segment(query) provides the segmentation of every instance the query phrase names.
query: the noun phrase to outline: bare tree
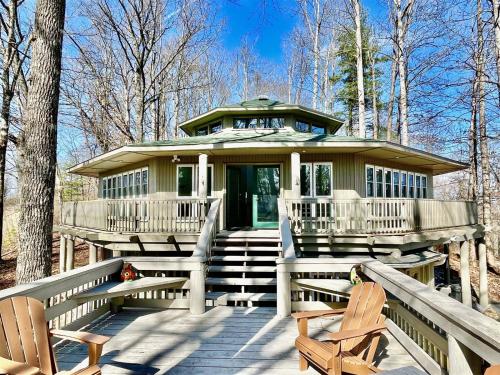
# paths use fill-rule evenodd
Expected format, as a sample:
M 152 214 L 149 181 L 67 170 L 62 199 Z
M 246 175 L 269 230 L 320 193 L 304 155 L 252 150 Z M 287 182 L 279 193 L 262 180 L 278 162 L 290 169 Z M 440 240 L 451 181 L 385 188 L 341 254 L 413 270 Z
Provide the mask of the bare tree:
M 400 92 L 399 101 L 399 108 L 401 119 L 401 143 L 406 146 L 409 144 L 409 139 L 408 100 L 407 64 L 406 36 L 413 10 L 414 0 L 408 0 L 406 6 L 402 7 L 401 0 L 394 0 L 394 4 L 396 15 L 396 42 L 397 51 L 396 55 L 398 63 L 399 83 Z
M 368 56 L 370 67 L 371 84 L 372 102 L 372 116 L 373 136 L 374 140 L 379 138 L 379 130 L 380 126 L 379 121 L 379 116 L 378 105 L 379 107 L 378 98 L 378 84 L 376 72 L 376 60 L 374 48 L 375 42 L 372 42 L 368 51 Z
M 387 130 L 386 141 L 392 141 L 393 121 L 393 115 L 395 96 L 396 86 L 396 82 L 398 74 L 398 63 L 399 59 L 398 54 L 398 48 L 396 44 L 396 40 L 394 36 L 393 44 L 393 51 L 391 65 L 389 98 L 387 108 L 387 121 L 386 126 Z M 396 27 L 397 30 L 397 24 Z
M 364 94 L 365 90 L 364 86 L 363 51 L 361 17 L 361 8 L 359 0 L 350 0 L 353 7 L 356 35 L 356 49 L 357 81 L 358 103 L 358 133 L 359 137 L 364 138 L 366 137 L 365 112 L 365 98 Z
M 496 60 L 497 82 L 497 89 L 499 97 L 500 102 L 500 0 L 490 0 L 492 11 L 493 18 L 492 21 L 494 32 L 494 36 L 495 54 Z
M 63 33 L 64 28 L 65 0 L 37 0 L 34 26 L 32 38 L 32 53 L 30 81 L 23 131 L 18 140 L 20 187 L 19 249 L 16 272 L 17 283 L 25 283 L 51 275 L 52 234 L 56 160 L 57 126 Z

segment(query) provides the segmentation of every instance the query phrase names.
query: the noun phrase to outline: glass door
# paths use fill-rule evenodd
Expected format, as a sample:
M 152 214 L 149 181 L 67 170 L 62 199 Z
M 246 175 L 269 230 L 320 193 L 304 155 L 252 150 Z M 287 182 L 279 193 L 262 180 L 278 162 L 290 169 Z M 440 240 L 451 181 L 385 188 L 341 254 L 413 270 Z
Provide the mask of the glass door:
M 279 166 L 253 166 L 253 178 L 254 182 L 252 200 L 252 226 L 255 228 L 278 228 L 278 207 L 277 200 L 279 196 L 280 188 L 280 170 Z

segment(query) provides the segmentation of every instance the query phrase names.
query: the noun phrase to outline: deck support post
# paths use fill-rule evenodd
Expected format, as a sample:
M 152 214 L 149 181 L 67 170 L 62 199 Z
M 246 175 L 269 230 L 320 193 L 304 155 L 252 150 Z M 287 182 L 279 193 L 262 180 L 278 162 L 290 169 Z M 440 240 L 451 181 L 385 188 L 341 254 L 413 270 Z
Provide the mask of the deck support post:
M 444 246 L 444 252 L 447 256 L 445 262 L 445 281 L 446 285 L 450 285 L 451 281 L 450 266 L 450 258 L 451 254 L 450 249 L 450 245 L 449 243 L 445 243 Z
M 487 252 L 486 245 L 483 238 L 479 244 L 478 250 L 479 254 L 479 292 L 480 302 L 481 306 L 485 307 L 489 304 L 488 291 L 488 284 L 487 261 Z
M 60 232 L 60 242 L 59 261 L 59 273 L 62 273 L 66 271 L 66 238 L 64 234 Z
M 97 247 L 95 244 L 88 242 L 89 254 L 89 264 L 93 264 L 97 262 Z
M 205 264 L 200 262 L 200 270 L 190 270 L 190 310 L 191 314 L 198 315 L 205 313 Z
M 198 160 L 199 158 L 198 172 L 199 176 L 198 177 L 198 195 L 199 199 L 205 199 L 207 198 L 208 188 L 208 180 L 207 176 L 208 172 L 208 156 L 205 154 L 200 154 Z
M 300 199 L 301 195 L 301 190 L 300 192 L 301 187 L 300 166 L 300 154 L 297 152 L 291 152 L 291 181 L 292 199 Z
M 67 239 L 66 263 L 66 271 L 70 271 L 70 270 L 74 269 L 74 247 L 75 237 L 71 236 L 68 236 Z
M 291 282 L 290 273 L 285 269 L 286 265 L 282 263 L 278 263 L 277 266 L 277 316 L 280 318 L 288 317 L 291 313 Z
M 468 348 L 452 336 L 448 334 L 447 337 L 448 341 L 449 375 L 477 375 L 481 374 L 481 362 L 479 357 Z
M 460 250 L 460 273 L 461 285 L 462 299 L 462 303 L 468 306 L 472 306 L 472 298 L 470 277 L 469 260 L 469 242 L 466 240 L 461 243 Z

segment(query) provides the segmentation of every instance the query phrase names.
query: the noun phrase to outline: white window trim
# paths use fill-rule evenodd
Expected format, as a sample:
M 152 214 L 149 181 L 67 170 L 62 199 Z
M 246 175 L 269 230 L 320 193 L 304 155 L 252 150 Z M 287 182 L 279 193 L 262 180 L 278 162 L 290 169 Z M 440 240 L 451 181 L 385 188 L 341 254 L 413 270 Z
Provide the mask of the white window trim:
M 390 168 L 384 168 L 383 175 L 383 193 L 384 197 L 389 198 L 393 198 L 393 170 Z M 386 185 L 389 184 L 390 194 L 392 196 L 388 197 L 387 196 L 387 192 Z M 389 172 L 390 174 L 390 180 L 388 184 L 386 178 L 386 173 Z
M 385 177 L 384 168 L 382 167 L 375 166 L 375 170 L 374 179 L 375 186 L 374 197 L 377 198 L 384 198 L 385 196 Z M 381 180 L 382 188 L 382 195 L 380 196 L 377 195 L 378 187 L 379 181 L 378 183 L 377 176 L 377 171 L 381 171 L 382 173 L 382 182 Z
M 319 198 L 329 198 L 333 196 L 333 163 L 331 162 L 316 162 L 311 164 L 313 164 L 312 174 L 313 172 L 313 196 Z M 316 178 L 315 167 L 321 165 L 326 165 L 330 167 L 330 194 L 328 195 L 317 195 L 316 192 Z
M 182 199 L 197 198 L 199 195 L 198 189 L 199 173 L 199 164 L 190 163 L 186 164 L 178 164 L 176 170 L 176 198 Z M 179 196 L 179 178 L 178 180 L 179 172 L 179 167 L 191 167 L 193 172 L 192 187 L 191 196 Z M 207 198 L 213 198 L 215 189 L 214 182 L 214 164 L 207 164 L 207 170 L 209 166 L 211 169 L 210 177 L 212 180 L 212 194 L 207 196 Z
M 375 178 L 376 180 L 375 171 L 375 167 L 374 165 L 366 164 L 365 167 L 365 197 L 368 198 L 375 198 L 376 196 L 376 183 Z M 373 171 L 373 178 L 372 182 L 373 186 L 373 195 L 372 197 L 368 197 L 368 177 L 367 179 L 368 173 L 368 169 L 372 169 Z
M 393 169 L 392 172 L 392 197 L 397 199 L 401 198 L 401 177 L 402 171 L 398 169 Z M 394 189 L 396 185 L 394 182 L 394 173 L 398 173 L 398 182 L 397 184 L 398 188 L 398 197 L 395 197 L 395 193 Z

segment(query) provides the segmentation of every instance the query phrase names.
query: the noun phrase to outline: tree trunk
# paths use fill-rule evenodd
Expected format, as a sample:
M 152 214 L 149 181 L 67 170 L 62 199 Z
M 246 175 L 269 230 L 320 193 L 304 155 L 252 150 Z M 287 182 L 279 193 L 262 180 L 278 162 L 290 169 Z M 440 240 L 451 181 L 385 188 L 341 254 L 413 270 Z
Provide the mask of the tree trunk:
M 477 87 L 478 77 L 476 73 L 475 75 L 472 87 L 471 104 L 471 116 L 469 132 L 469 165 L 470 163 L 469 172 L 469 176 L 468 199 L 475 201 L 477 200 L 478 183 L 477 164 Z M 477 54 L 475 57 L 476 65 L 477 63 Z
M 16 275 L 18 284 L 32 281 L 51 275 L 52 236 L 54 195 L 56 164 L 57 129 L 62 47 L 65 10 L 65 0 L 38 0 L 36 6 L 33 34 L 30 84 L 21 138 L 19 144 L 19 177 L 20 200 L 19 241 Z
M 0 262 L 1 260 L 1 250 L 3 243 L 3 217 L 4 209 L 5 181 L 6 155 L 10 120 L 10 114 L 11 104 L 14 93 L 11 84 L 11 76 L 14 57 L 14 53 L 16 46 L 16 40 L 15 35 L 17 15 L 17 0 L 10 0 L 7 29 L 7 40 L 6 47 L 3 52 L 4 56 L 2 71 L 2 101 L 0 119 Z
M 391 66 L 391 75 L 390 92 L 388 104 L 387 115 L 387 123 L 386 125 L 387 129 L 387 133 L 386 137 L 387 141 L 391 141 L 392 139 L 393 117 L 393 113 L 395 97 L 395 92 L 396 82 L 398 71 L 398 63 L 397 50 L 398 50 L 396 45 L 394 45 L 393 50 L 393 59 Z
M 477 74 L 478 78 L 477 87 L 478 92 L 479 122 L 479 141 L 481 154 L 482 196 L 482 219 L 483 224 L 487 229 L 485 237 L 487 252 L 492 252 L 491 227 L 491 202 L 490 179 L 490 167 L 487 128 L 485 111 L 486 109 L 484 84 L 485 80 L 484 45 L 484 25 L 483 18 L 482 0 L 477 0 L 477 12 L 476 16 L 477 20 Z
M 312 105 L 313 109 L 317 109 L 318 90 L 319 70 L 319 39 L 320 25 L 318 21 L 316 24 L 314 36 L 313 49 L 313 90 Z M 319 14 L 319 4 L 317 7 Z
M 493 22 L 495 46 L 496 67 L 497 73 L 497 88 L 500 102 L 500 0 L 490 0 L 492 6 Z
M 144 143 L 144 126 L 145 104 L 145 88 L 144 73 L 141 68 L 138 68 L 135 76 L 136 104 L 136 132 L 137 130 L 136 138 L 137 142 Z
M 401 144 L 405 146 L 409 146 L 408 121 L 408 109 L 407 86 L 406 60 L 405 45 L 405 32 L 403 22 L 403 13 L 401 7 L 401 0 L 394 0 L 397 13 L 397 45 L 398 51 L 397 55 L 398 59 L 399 81 L 400 92 L 399 103 L 399 108 L 401 119 Z
M 377 85 L 375 71 L 375 56 L 373 55 L 373 51 L 370 51 L 370 66 L 371 70 L 372 92 L 372 101 L 373 123 L 373 136 L 374 140 L 379 138 L 379 116 L 378 112 Z
M 352 0 L 354 8 L 354 12 L 356 28 L 356 49 L 357 71 L 357 80 L 358 102 L 358 117 L 359 137 L 364 138 L 366 137 L 365 117 L 365 108 L 364 85 L 363 57 L 362 48 L 363 48 L 362 41 L 361 18 L 361 12 L 359 0 Z

